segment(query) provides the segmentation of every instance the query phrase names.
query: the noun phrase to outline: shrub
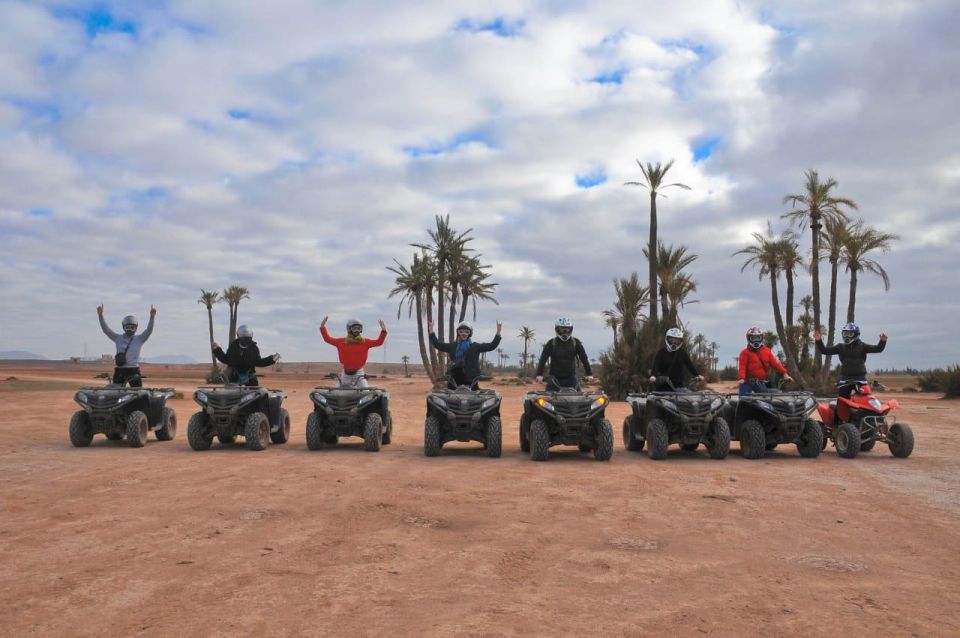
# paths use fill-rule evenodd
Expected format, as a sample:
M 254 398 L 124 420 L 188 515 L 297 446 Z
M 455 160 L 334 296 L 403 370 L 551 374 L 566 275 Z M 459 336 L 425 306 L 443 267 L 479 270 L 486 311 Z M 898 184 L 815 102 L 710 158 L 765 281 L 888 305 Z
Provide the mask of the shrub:
M 940 392 L 944 393 L 944 398 L 956 398 L 960 397 L 960 365 L 954 365 L 945 369 L 939 368 L 931 370 L 920 375 L 918 379 L 918 385 L 922 391 L 931 392 Z
M 736 366 L 729 365 L 731 366 L 726 366 L 720 370 L 719 377 L 721 381 L 734 381 L 738 380 L 739 368 Z

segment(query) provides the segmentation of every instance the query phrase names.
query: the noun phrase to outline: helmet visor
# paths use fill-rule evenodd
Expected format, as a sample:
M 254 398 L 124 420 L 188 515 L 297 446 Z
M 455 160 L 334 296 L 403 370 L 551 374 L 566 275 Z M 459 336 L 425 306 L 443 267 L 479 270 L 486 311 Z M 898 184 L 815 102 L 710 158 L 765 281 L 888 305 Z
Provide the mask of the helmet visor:
M 472 334 L 472 330 L 462 327 L 457 329 L 457 335 L 460 339 L 464 340 L 469 338 Z
M 669 345 L 674 348 L 678 348 L 682 345 L 683 341 L 681 338 L 675 337 L 671 337 L 667 336 L 666 340 Z
M 755 348 L 761 346 L 763 342 L 763 335 L 749 335 L 747 338 L 749 344 Z
M 349 328 L 349 333 L 353 336 L 359 336 L 362 332 L 364 327 L 360 324 L 352 324 Z
M 840 333 L 844 342 L 849 342 L 855 339 L 857 335 L 856 331 L 849 330 L 845 330 Z
M 561 336 L 568 336 L 572 334 L 573 328 L 568 326 L 558 327 L 556 329 L 557 334 Z

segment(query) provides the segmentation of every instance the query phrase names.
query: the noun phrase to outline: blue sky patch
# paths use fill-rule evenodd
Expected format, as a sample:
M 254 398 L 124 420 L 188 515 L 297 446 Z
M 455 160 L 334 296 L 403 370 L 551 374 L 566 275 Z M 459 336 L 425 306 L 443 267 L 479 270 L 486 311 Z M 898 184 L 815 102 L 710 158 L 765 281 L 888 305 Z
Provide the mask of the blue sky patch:
M 24 112 L 29 116 L 33 118 L 57 122 L 62 119 L 62 114 L 59 106 L 55 103 L 49 102 L 21 99 L 12 99 L 7 102 Z
M 596 76 L 590 81 L 601 84 L 610 84 L 621 85 L 625 76 L 628 72 L 622 68 L 617 70 L 611 71 Z
M 608 177 L 603 167 L 597 167 L 585 173 L 576 175 L 575 182 L 578 188 L 587 189 L 600 185 L 606 182 Z
M 524 19 L 509 20 L 500 15 L 490 20 L 484 21 L 471 18 L 463 18 L 454 26 L 455 30 L 476 33 L 489 32 L 501 37 L 512 37 L 520 34 L 523 30 L 525 23 Z
M 720 143 L 722 138 L 719 136 L 712 136 L 694 143 L 692 147 L 693 157 L 695 162 L 699 162 L 707 159 L 712 155 L 716 146 Z
M 110 32 L 118 32 L 136 36 L 138 32 L 137 24 L 130 20 L 122 20 L 115 18 L 108 7 L 103 4 L 98 4 L 87 10 L 62 8 L 52 11 L 55 17 L 77 20 L 83 23 L 88 37 L 93 38 L 101 33 Z
M 231 119 L 240 120 L 248 120 L 252 119 L 251 112 L 240 109 L 230 109 L 226 112 Z
M 53 211 L 48 208 L 35 208 L 29 211 L 30 217 L 39 218 L 49 218 L 53 215 Z
M 118 260 L 112 258 L 108 258 L 102 261 L 104 267 L 109 268 L 117 268 L 120 264 Z
M 164 188 L 155 186 L 146 189 L 138 190 L 132 190 L 127 193 L 128 200 L 137 205 L 148 205 L 166 201 L 169 197 L 169 192 Z
M 475 131 L 458 133 L 450 139 L 445 141 L 436 141 L 417 146 L 409 145 L 402 148 L 403 152 L 411 157 L 416 158 L 427 156 L 435 156 L 455 151 L 460 147 L 466 144 L 473 143 L 480 143 L 491 148 L 493 145 L 489 137 L 483 133 Z

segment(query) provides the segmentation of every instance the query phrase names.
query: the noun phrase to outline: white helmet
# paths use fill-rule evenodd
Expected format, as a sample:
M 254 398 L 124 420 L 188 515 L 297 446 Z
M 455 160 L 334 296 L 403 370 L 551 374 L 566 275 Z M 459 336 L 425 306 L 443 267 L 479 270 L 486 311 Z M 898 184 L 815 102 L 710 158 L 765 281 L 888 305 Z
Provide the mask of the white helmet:
M 346 323 L 346 329 L 349 334 L 353 326 L 358 326 L 362 333 L 363 325 L 362 321 L 356 318 L 349 318 Z
M 473 333 L 473 328 L 471 323 L 467 321 L 462 321 L 457 325 L 456 330 L 458 332 L 461 330 L 465 330 L 469 331 L 469 336 L 472 337 Z
M 755 349 L 759 349 L 763 346 L 764 333 L 759 327 L 752 327 L 746 332 L 746 336 L 749 347 Z
M 672 328 L 666 331 L 665 341 L 667 349 L 672 352 L 678 350 L 683 344 L 683 332 L 678 328 Z
M 236 334 L 238 338 L 253 338 L 253 332 L 251 328 L 245 324 L 237 327 L 237 331 Z
M 573 330 L 573 324 L 572 320 L 566 317 L 558 317 L 555 322 L 555 331 L 557 335 L 562 341 L 566 341 L 571 338 Z
M 129 335 L 133 335 L 135 333 L 139 323 L 137 317 L 133 315 L 126 315 L 122 320 L 121 324 L 124 332 Z

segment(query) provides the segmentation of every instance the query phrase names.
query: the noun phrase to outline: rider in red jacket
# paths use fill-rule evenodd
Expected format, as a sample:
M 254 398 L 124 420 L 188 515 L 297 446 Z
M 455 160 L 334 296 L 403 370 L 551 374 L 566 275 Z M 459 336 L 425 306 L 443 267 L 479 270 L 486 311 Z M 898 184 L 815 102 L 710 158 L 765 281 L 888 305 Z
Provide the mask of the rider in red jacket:
M 366 339 L 362 335 L 363 325 L 358 319 L 351 319 L 346 322 L 347 337 L 337 338 L 332 338 L 326 328 L 328 317 L 324 316 L 319 329 L 324 340 L 337 348 L 339 361 L 344 367 L 343 373 L 340 377 L 339 382 L 340 387 L 357 387 L 364 388 L 368 387 L 363 368 L 367 360 L 369 349 L 380 346 L 385 342 L 387 331 L 383 320 L 378 321 L 381 328 L 380 336 L 375 340 Z
M 763 344 L 763 331 L 757 327 L 751 327 L 746 334 L 748 346 L 742 350 L 739 356 L 739 395 L 741 396 L 755 392 L 766 392 L 768 388 L 766 380 L 770 367 L 772 367 L 782 374 L 788 382 L 792 379 L 783 365 L 774 355 L 771 349 Z

